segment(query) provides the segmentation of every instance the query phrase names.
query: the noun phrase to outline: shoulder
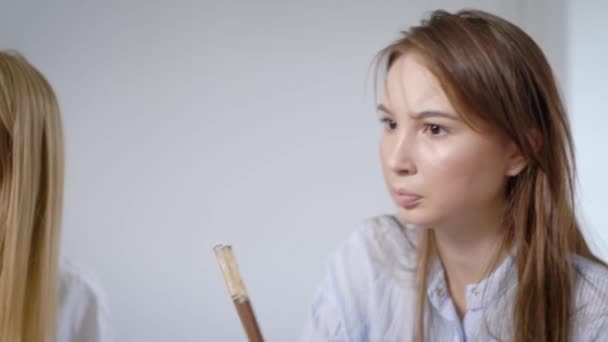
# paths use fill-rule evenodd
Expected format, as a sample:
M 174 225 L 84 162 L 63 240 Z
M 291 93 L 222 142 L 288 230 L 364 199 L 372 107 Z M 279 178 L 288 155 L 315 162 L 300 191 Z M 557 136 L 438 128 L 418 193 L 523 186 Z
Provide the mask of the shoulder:
M 95 277 L 68 260 L 62 259 L 59 266 L 59 273 L 58 328 L 58 342 L 65 342 L 82 341 L 103 342 L 111 340 L 108 323 L 109 314 L 108 307 L 104 294 Z
M 591 309 L 595 312 L 603 312 L 608 315 L 608 267 L 604 265 L 583 257 L 576 255 L 573 258 L 573 263 L 576 271 L 575 286 L 574 285 L 576 302 L 577 306 L 586 306 L 587 310 Z
M 350 260 L 356 260 L 358 264 L 363 264 L 379 271 L 391 271 L 405 272 L 412 271 L 416 266 L 416 253 L 419 237 L 418 229 L 402 225 L 396 217 L 391 215 L 379 215 L 362 220 L 352 231 L 350 235 L 336 250 L 333 255 L 334 261 L 343 259 Z
M 401 225 L 395 217 L 390 215 L 380 215 L 361 220 L 351 231 L 349 235 L 334 251 L 329 257 L 324 278 L 314 297 L 306 329 L 300 341 L 353 340 L 365 340 L 370 332 L 371 320 L 382 320 L 372 314 L 379 298 L 390 298 L 386 295 L 394 287 L 407 285 L 405 278 L 413 279 L 417 240 L 415 231 Z M 400 277 L 398 281 L 393 281 L 395 277 Z
M 341 289 L 343 293 L 356 293 L 360 295 L 367 292 L 381 282 L 391 281 L 397 278 L 399 283 L 405 284 L 414 278 L 415 270 L 417 266 L 417 249 L 419 234 L 417 229 L 402 225 L 397 218 L 391 215 L 378 215 L 361 220 L 352 230 L 349 235 L 333 252 L 328 259 L 327 268 L 327 273 L 331 278 L 337 288 Z
M 580 336 L 582 340 L 587 340 L 581 336 L 590 336 L 590 338 L 608 333 L 608 267 L 583 257 L 577 255 L 573 257 L 573 263 L 576 271 L 576 275 L 574 289 L 574 311 L 575 335 Z

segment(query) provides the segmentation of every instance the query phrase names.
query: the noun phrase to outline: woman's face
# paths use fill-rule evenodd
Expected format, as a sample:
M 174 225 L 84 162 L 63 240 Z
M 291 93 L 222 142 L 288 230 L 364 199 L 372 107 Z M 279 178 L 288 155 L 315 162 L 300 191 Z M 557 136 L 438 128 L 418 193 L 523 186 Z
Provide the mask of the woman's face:
M 468 224 L 479 213 L 485 214 L 489 211 L 495 211 L 504 201 L 506 178 L 521 171 L 524 163 L 513 144 L 495 134 L 477 132 L 466 124 L 454 109 L 436 78 L 420 61 L 418 55 L 409 52 L 396 60 L 388 72 L 383 101 L 378 110 L 384 126 L 380 147 L 381 160 L 386 184 L 399 210 L 399 217 L 403 222 L 428 227 L 438 228 L 447 225 Z

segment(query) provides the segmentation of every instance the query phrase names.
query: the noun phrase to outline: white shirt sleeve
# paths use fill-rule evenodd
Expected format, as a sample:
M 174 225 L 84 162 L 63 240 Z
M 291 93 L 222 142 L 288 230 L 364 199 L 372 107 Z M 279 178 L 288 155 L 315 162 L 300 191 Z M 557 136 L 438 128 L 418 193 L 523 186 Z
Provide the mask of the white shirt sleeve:
M 63 260 L 60 265 L 60 277 L 58 319 L 58 337 L 57 342 L 109 342 L 113 341 L 109 323 L 109 311 L 103 293 L 94 278 L 90 275 L 86 274 L 67 261 Z
M 608 335 L 608 321 L 605 321 L 600 327 L 591 341 L 592 342 L 600 342 L 605 340 Z
M 324 341 L 339 342 L 367 340 L 367 326 L 364 314 L 365 299 L 369 293 L 368 286 L 371 276 L 371 267 L 368 251 L 368 241 L 371 230 L 369 226 L 363 225 L 353 231 L 347 240 L 342 243 L 329 257 L 324 278 L 314 296 L 303 331 L 299 337 L 299 342 L 319 342 Z
M 347 341 L 344 323 L 342 319 L 339 305 L 335 302 L 336 294 L 336 290 L 332 284 L 332 274 L 331 269 L 322 284 L 315 294 L 313 302 L 308 315 L 304 329 L 300 336 L 299 341 L 304 342 Z

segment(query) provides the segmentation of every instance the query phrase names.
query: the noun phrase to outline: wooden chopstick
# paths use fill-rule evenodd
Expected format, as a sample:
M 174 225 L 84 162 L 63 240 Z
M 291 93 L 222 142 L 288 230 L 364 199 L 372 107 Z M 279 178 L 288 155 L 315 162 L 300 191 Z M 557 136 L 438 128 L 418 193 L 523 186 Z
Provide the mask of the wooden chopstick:
M 259 327 L 248 295 L 244 286 L 231 245 L 218 245 L 214 247 L 214 251 L 223 274 L 226 285 L 235 305 L 237 312 L 249 341 L 254 342 L 263 342 L 264 340 Z

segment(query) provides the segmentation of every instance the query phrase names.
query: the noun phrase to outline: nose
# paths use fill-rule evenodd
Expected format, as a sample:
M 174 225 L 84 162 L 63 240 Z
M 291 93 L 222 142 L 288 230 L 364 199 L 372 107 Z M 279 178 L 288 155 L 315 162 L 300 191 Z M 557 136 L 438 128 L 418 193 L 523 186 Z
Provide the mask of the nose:
M 388 156 L 388 165 L 391 171 L 398 175 L 416 175 L 417 169 L 413 159 L 415 143 L 406 133 L 400 133 L 394 141 Z

